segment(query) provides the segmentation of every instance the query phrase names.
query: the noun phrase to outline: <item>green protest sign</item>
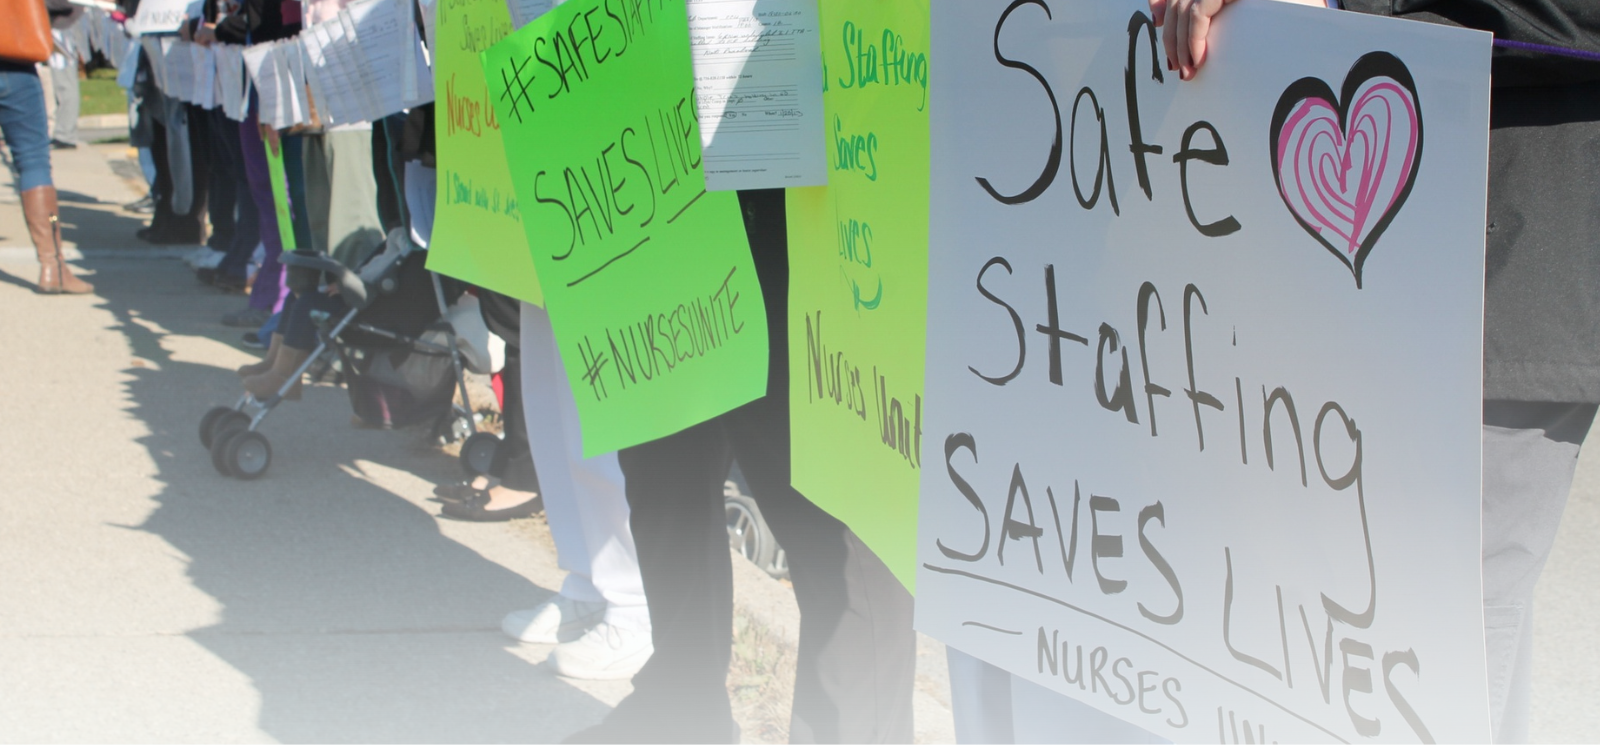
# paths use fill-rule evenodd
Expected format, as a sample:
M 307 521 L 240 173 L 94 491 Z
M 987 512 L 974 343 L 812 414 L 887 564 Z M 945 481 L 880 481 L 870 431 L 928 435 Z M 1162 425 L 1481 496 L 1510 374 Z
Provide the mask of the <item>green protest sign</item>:
M 483 54 L 482 59 L 516 192 L 524 198 L 523 225 L 582 421 L 585 453 L 592 455 L 660 438 L 753 400 L 765 393 L 768 355 L 767 321 L 736 194 L 706 191 L 691 67 L 687 19 L 684 0 L 641 0 L 624 3 L 571 0 L 535 20 Z
M 505 0 L 450 0 L 438 3 L 435 24 L 434 73 L 437 103 L 435 121 L 438 186 L 435 221 L 429 248 L 427 268 L 535 304 L 542 304 L 543 298 L 521 222 L 521 204 L 514 189 L 501 140 L 500 127 L 478 55 L 513 31 Z
M 269 169 L 270 184 L 274 200 L 275 212 L 282 250 L 293 251 L 297 249 L 293 227 L 281 148 L 268 143 L 266 150 Z
M 793 486 L 851 527 L 909 588 L 914 586 L 928 272 L 929 117 L 928 98 L 929 0 L 899 0 L 865 3 L 848 0 L 821 0 L 829 186 L 788 190 L 790 264 L 789 329 Z

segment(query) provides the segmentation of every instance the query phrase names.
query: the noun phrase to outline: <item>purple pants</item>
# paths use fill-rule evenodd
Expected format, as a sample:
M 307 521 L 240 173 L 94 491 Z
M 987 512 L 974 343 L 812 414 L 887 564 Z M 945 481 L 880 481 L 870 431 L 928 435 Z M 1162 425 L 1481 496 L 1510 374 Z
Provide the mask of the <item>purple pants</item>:
M 252 91 L 248 117 L 239 124 L 244 165 L 252 200 L 256 206 L 259 217 L 260 237 L 265 249 L 265 259 L 252 286 L 249 302 L 249 308 L 280 311 L 288 289 L 284 280 L 284 266 L 278 261 L 283 249 L 270 179 L 266 147 L 259 130 L 256 97 Z

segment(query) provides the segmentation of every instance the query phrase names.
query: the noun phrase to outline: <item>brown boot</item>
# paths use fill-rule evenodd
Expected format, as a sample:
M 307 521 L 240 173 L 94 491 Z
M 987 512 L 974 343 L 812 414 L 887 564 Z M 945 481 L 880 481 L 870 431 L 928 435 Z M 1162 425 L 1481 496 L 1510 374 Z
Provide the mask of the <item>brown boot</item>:
M 92 285 L 74 276 L 64 262 L 60 254 L 60 231 L 56 189 L 52 186 L 41 186 L 22 192 L 21 197 L 25 220 L 41 266 L 37 290 L 40 294 L 87 294 L 94 291 Z
M 305 361 L 310 355 L 310 351 L 292 348 L 283 345 L 275 357 L 271 369 L 261 374 L 245 378 L 243 382 L 244 388 L 259 400 L 264 400 L 275 394 Z M 297 379 L 294 384 L 285 394 L 286 400 L 300 400 L 302 393 L 302 381 Z
M 264 357 L 260 361 L 241 366 L 237 370 L 238 375 L 242 378 L 257 376 L 267 372 L 273 368 L 274 362 L 282 347 L 283 336 L 280 332 L 271 334 L 269 347 Z

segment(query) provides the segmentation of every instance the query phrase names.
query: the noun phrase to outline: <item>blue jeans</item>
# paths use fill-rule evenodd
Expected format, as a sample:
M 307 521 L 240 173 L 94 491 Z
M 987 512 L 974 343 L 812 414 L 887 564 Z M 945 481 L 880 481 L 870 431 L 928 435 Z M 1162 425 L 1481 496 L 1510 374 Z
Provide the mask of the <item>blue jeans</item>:
M 37 74 L 31 67 L 23 69 L 13 65 L 2 65 L 0 69 L 0 131 L 4 136 L 20 175 L 18 190 L 23 192 L 42 186 L 52 186 L 50 158 L 50 138 L 46 116 L 43 89 Z

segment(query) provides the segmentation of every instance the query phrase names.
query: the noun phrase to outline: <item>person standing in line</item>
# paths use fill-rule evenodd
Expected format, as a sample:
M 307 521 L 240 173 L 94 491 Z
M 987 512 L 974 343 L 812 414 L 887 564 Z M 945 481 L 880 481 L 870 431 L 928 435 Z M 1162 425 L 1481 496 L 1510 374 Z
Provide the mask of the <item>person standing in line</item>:
M 539 473 L 539 483 L 560 566 L 569 572 L 556 597 L 532 609 L 513 612 L 502 621 L 502 628 L 509 636 L 528 643 L 557 644 L 548 661 L 558 674 L 580 679 L 624 679 L 634 676 L 654 654 L 651 610 L 647 603 L 622 470 L 616 452 L 585 458 L 582 451 L 582 433 L 574 397 L 545 309 L 522 302 L 520 324 L 521 383 L 529 446 Z
M 912 703 L 915 657 L 911 594 L 851 530 L 791 487 L 786 326 L 788 263 L 784 190 L 739 191 L 738 195 L 770 328 L 767 394 L 753 402 L 672 435 L 625 450 L 619 454 L 653 630 L 655 655 L 634 678 L 634 690 L 598 725 L 575 734 L 568 742 L 739 742 L 740 731 L 733 717 L 726 684 L 731 658 L 733 590 L 723 491 L 731 460 L 736 457 L 766 521 L 785 550 L 802 618 L 790 732 L 790 742 L 910 742 L 913 736 Z
M 1581 447 L 1600 407 L 1600 257 L 1594 243 L 1600 232 L 1600 40 L 1600 3 L 1578 0 L 1342 0 L 1347 10 L 1492 31 L 1497 41 L 1492 66 L 1484 330 L 1482 576 L 1492 734 L 1494 742 L 1523 742 L 1529 738 L 1532 683 L 1532 610 L 1534 589 L 1555 541 Z M 1163 32 L 1167 55 L 1183 80 L 1192 80 L 1206 61 L 1210 21 L 1232 0 L 1151 0 L 1152 16 Z
M 47 64 L 50 69 L 50 90 L 46 95 L 54 99 L 54 116 L 51 123 L 51 144 L 55 149 L 73 149 L 78 147 L 77 122 L 80 110 L 79 51 L 73 43 L 70 30 L 83 15 L 83 7 L 66 0 L 47 0 L 52 29 L 54 48 Z
M 246 119 L 237 124 L 242 167 L 249 185 L 249 197 L 255 206 L 257 235 L 265 250 L 265 258 L 250 289 L 250 297 L 245 309 L 226 315 L 222 320 L 225 325 L 249 328 L 261 326 L 282 305 L 286 293 L 283 265 L 277 260 L 283 249 L 267 161 L 267 146 L 259 120 L 259 98 L 252 92 Z M 217 42 L 240 45 L 265 43 L 291 37 L 299 32 L 300 24 L 285 17 L 285 0 L 244 0 L 234 12 L 217 16 L 216 22 L 203 22 L 194 29 L 195 42 L 205 45 Z M 275 333 L 272 337 L 274 347 L 269 347 L 266 369 L 251 365 L 240 371 L 241 375 L 256 374 L 269 368 L 283 335 Z M 281 147 L 274 132 L 269 132 L 273 148 Z M 236 272 L 236 260 L 229 268 Z M 288 18 L 295 18 L 292 10 Z
M 61 235 L 57 195 L 52 178 L 50 158 L 50 138 L 45 110 L 45 93 L 33 60 L 0 57 L 0 130 L 19 175 L 17 185 L 26 224 L 40 264 L 40 274 L 35 291 L 43 294 L 86 294 L 94 291 L 92 285 L 74 276 L 62 257 L 60 245 Z M 5 23 L 22 23 L 20 18 L 7 18 Z M 42 0 L 21 0 L 25 2 L 42 2 Z M 48 35 L 48 28 L 38 30 Z

